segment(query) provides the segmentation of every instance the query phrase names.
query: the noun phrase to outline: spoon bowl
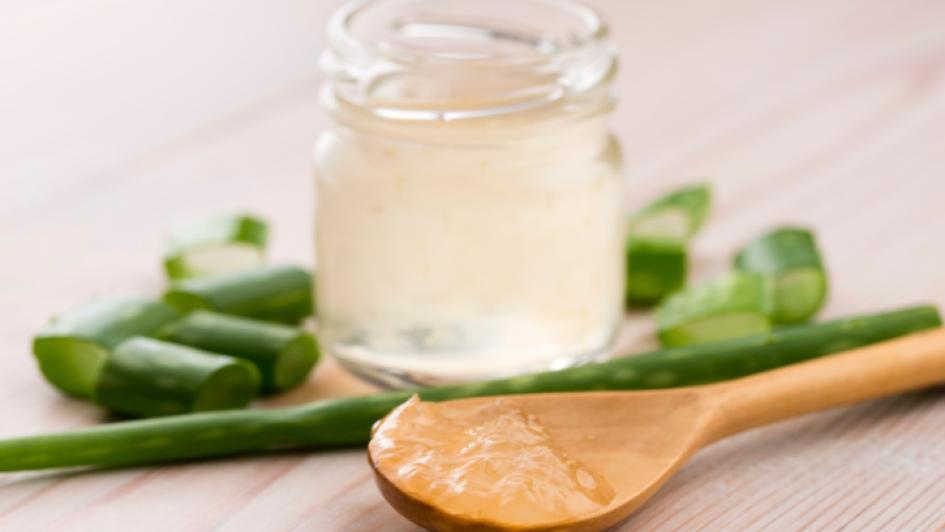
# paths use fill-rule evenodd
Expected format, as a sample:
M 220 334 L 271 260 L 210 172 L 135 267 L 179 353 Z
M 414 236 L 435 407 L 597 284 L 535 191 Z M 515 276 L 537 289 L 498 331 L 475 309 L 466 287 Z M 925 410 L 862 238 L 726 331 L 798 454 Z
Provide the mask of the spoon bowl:
M 565 515 L 555 521 L 540 517 L 526 524 L 503 522 L 487 512 L 472 514 L 436 504 L 424 490 L 409 489 L 385 473 L 373 451 L 368 455 L 381 493 L 398 512 L 423 527 L 434 530 L 547 530 L 600 531 L 626 518 L 652 496 L 699 449 L 722 438 L 761 425 L 820 410 L 934 385 L 945 381 L 945 329 L 938 329 L 723 383 L 658 391 L 561 393 L 502 396 L 501 401 L 534 417 L 557 447 L 584 466 L 599 473 L 613 487 L 613 499 L 579 515 Z M 495 396 L 442 402 L 437 406 L 457 410 L 497 401 Z
M 681 393 L 670 391 L 635 392 L 595 392 L 560 394 L 539 394 L 503 396 L 503 401 L 537 417 L 556 445 L 567 451 L 568 455 L 588 468 L 603 473 L 617 495 L 595 514 L 583 516 L 580 524 L 566 521 L 522 528 L 481 519 L 471 519 L 430 504 L 420 496 L 401 489 L 374 468 L 376 480 L 383 495 L 398 511 L 423 527 L 434 530 L 601 530 L 619 521 L 648 499 L 701 445 L 708 417 L 703 403 L 706 397 L 696 389 Z M 448 401 L 452 405 L 490 402 L 495 398 L 477 398 Z M 567 401 L 561 402 L 562 395 L 567 395 Z

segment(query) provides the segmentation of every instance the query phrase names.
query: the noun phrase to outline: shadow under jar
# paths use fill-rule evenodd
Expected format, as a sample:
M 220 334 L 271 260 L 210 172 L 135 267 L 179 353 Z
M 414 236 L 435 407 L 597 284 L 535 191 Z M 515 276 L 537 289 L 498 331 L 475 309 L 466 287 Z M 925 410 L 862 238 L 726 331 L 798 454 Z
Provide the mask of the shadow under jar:
M 546 0 L 377 0 L 352 4 L 335 14 L 328 28 L 329 47 L 320 61 L 327 76 L 321 99 L 334 124 L 316 141 L 318 304 L 322 347 L 358 375 L 389 386 L 442 383 L 495 377 L 568 366 L 608 355 L 622 314 L 624 271 L 624 222 L 619 148 L 607 125 L 614 102 L 610 87 L 616 66 L 613 48 L 598 14 L 577 2 Z

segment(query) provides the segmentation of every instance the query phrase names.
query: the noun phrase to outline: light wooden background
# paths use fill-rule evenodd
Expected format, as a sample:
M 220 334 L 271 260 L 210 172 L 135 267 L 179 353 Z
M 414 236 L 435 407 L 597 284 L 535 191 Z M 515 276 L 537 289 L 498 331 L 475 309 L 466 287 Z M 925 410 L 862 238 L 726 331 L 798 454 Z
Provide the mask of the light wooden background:
M 310 145 L 325 122 L 316 105 L 316 61 L 325 17 L 338 2 L 317 0 L 225 1 L 9 0 L 0 5 L 0 354 L 0 436 L 59 430 L 102 421 L 97 409 L 59 396 L 39 378 L 29 351 L 30 335 L 53 313 L 99 292 L 160 292 L 160 234 L 166 223 L 177 216 L 246 206 L 273 220 L 275 259 L 312 263 Z M 945 304 L 945 2 L 938 0 L 640 0 L 598 0 L 614 29 L 624 60 L 618 89 L 623 100 L 614 121 L 627 153 L 631 203 L 694 178 L 710 177 L 718 194 L 718 210 L 695 248 L 698 278 L 724 270 L 733 248 L 771 224 L 791 221 L 816 226 L 834 277 L 827 317 L 926 301 Z M 795 420 L 731 439 L 705 451 L 621 530 L 932 530 L 945 526 L 945 393 L 931 391 Z M 74 475 L 40 473 L 0 475 L 0 531 L 63 530 L 208 531 L 268 530 L 359 531 L 415 529 L 386 506 L 371 482 L 362 450 L 286 455 Z M 327 362 L 306 386 L 271 403 L 295 403 L 324 396 L 371 391 Z M 633 315 L 620 342 L 625 353 L 648 346 L 649 323 Z

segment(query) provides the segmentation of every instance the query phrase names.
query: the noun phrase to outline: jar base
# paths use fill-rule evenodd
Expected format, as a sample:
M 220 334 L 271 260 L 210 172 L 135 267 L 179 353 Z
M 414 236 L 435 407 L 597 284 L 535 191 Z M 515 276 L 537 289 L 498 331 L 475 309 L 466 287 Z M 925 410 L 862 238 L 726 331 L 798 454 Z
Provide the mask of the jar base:
M 360 347 L 337 346 L 329 347 L 328 352 L 349 372 L 365 381 L 386 388 L 408 388 L 444 385 L 475 381 L 497 379 L 538 372 L 558 370 L 608 359 L 611 355 L 614 343 L 613 335 L 602 346 L 570 355 L 558 355 L 545 359 L 532 361 L 522 366 L 490 372 L 471 372 L 460 377 L 451 372 L 440 372 L 415 368 L 394 363 L 378 363 L 397 358 L 374 352 L 366 353 L 364 348 Z

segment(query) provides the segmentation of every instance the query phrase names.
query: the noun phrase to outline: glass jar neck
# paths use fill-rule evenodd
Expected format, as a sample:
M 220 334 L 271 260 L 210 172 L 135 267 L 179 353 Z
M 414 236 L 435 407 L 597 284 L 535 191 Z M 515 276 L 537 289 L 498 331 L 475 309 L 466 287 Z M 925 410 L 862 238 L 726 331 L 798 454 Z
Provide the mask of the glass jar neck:
M 462 135 L 488 128 L 505 137 L 528 135 L 552 122 L 572 122 L 608 111 L 614 103 L 609 87 L 616 70 L 615 54 L 605 26 L 593 10 L 572 0 L 377 0 L 351 3 L 336 14 L 328 25 L 329 46 L 320 59 L 328 78 L 323 94 L 323 103 L 336 119 L 351 127 L 425 131 L 435 124 L 438 134 L 444 134 L 443 122 L 451 124 L 449 131 Z

